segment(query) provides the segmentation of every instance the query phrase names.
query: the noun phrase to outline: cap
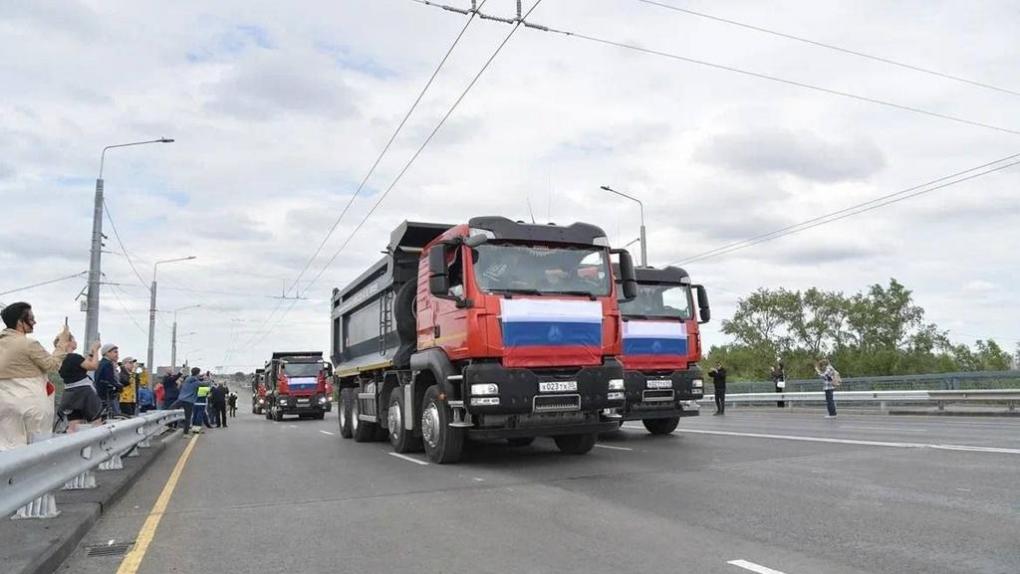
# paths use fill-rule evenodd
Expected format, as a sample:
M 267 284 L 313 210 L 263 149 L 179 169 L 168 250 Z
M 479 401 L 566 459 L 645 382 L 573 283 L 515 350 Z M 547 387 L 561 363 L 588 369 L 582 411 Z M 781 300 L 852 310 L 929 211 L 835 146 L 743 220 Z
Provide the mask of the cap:
M 131 363 L 136 362 L 138 361 L 134 358 L 129 356 L 129 357 L 123 359 L 122 362 L 125 363 Z
M 106 344 L 101 347 L 100 354 L 104 355 L 113 350 L 114 350 L 118 349 L 117 345 L 111 344 Z

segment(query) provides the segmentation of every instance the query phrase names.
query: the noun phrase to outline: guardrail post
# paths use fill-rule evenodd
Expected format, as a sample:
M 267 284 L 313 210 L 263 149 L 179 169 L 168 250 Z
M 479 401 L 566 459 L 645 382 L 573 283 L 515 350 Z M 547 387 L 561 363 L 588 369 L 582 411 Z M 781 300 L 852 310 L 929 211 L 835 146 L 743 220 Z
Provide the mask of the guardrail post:
M 945 401 L 940 400 L 938 401 L 937 402 L 937 409 L 940 411 L 944 411 L 945 403 Z
M 1013 401 L 1008 401 L 1007 405 L 1009 413 L 1010 412 L 1014 412 L 1015 410 L 1015 402 Z
M 99 464 L 99 470 L 119 470 L 123 469 L 123 462 L 120 454 L 113 454 L 111 458 Z
M 52 518 L 58 516 L 60 512 L 56 505 L 55 496 L 51 493 L 47 493 L 28 504 L 18 509 L 16 513 L 10 518 L 14 520 L 40 518 Z
M 97 487 L 95 475 L 91 470 L 88 470 L 70 480 L 63 486 L 62 490 L 79 490 L 92 489 Z

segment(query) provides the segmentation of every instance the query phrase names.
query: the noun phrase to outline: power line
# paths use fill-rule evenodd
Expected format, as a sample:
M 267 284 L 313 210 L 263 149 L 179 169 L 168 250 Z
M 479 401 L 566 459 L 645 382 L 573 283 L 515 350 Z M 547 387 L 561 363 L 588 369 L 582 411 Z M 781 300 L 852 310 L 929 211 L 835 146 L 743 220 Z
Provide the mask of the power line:
M 372 176 L 383 158 L 387 153 L 411 116 L 416 109 L 466 32 L 474 18 L 473 12 L 438 64 L 410 107 L 361 181 L 359 185 L 314 252 L 290 287 L 285 291 L 284 296 L 298 284 L 305 273 L 309 269 L 337 228 L 355 200 L 359 195 L 368 181 Z M 482 0 L 483 6 L 488 0 Z
M 965 170 L 896 192 L 800 222 L 780 229 L 695 255 L 674 264 L 681 265 L 715 257 L 807 230 L 819 226 L 837 221 L 948 187 L 1006 169 L 1020 164 L 1020 154 L 1015 154 Z
M 148 285 L 142 277 L 135 266 L 124 244 L 118 231 L 112 216 L 109 210 L 105 199 L 103 199 L 103 208 L 112 229 L 123 254 L 129 265 L 142 286 L 148 288 Z
M 634 0 L 638 2 L 663 8 L 767 34 L 867 59 L 971 85 L 1020 97 L 1020 92 L 926 68 L 826 43 L 746 23 L 692 10 L 653 0 Z
M 5 291 L 0 292 L 0 296 L 9 294 L 51 284 L 76 278 L 87 274 L 87 271 L 83 271 L 78 273 L 62 277 L 41 282 Z
M 139 331 L 141 333 L 147 337 L 148 333 L 135 319 L 117 293 L 117 290 L 120 290 L 119 286 L 106 284 L 107 285 L 114 288 L 108 290 L 114 297 L 120 307 Z
M 973 126 L 1020 136 L 1020 131 L 1008 128 L 971 120 L 957 116 L 935 112 L 916 107 L 828 88 L 780 77 L 684 56 L 677 54 L 656 50 L 622 42 L 570 31 L 546 27 L 536 28 L 548 32 L 585 40 L 592 42 L 693 64 L 802 88 L 910 112 Z
M 427 137 L 407 162 L 368 212 L 351 232 L 343 243 L 319 271 L 306 288 L 310 289 L 330 266 L 374 213 L 415 162 L 456 109 L 520 27 L 525 23 L 525 19 L 541 4 L 542 0 L 537 0 L 522 18 L 516 19 L 512 29 L 505 37 L 474 76 Z M 296 301 L 279 317 L 276 322 L 259 341 L 263 340 L 283 319 L 295 305 Z

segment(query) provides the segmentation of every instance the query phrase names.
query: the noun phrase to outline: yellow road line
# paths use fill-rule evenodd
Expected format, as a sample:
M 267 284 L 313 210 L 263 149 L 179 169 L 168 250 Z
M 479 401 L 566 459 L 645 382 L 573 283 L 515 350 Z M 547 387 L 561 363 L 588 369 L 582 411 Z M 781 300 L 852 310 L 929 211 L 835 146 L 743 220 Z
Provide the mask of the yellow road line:
M 198 437 L 194 435 L 188 445 L 181 455 L 158 498 L 141 529 L 131 552 L 126 555 L 116 574 L 135 574 L 138 570 L 168 505 L 179 479 L 195 445 Z

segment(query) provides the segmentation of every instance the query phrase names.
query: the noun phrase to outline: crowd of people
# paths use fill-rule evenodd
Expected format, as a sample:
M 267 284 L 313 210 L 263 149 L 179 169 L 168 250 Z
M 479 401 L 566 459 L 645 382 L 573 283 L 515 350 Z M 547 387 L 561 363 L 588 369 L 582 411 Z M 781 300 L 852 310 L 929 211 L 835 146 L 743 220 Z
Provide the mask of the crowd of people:
M 49 353 L 39 341 L 31 337 L 37 321 L 30 303 L 18 302 L 5 306 L 0 313 L 4 326 L 0 334 L 0 451 L 14 448 L 49 436 L 54 432 L 74 432 L 84 425 L 98 425 L 109 419 L 135 416 L 154 409 L 183 408 L 187 414 L 182 426 L 187 433 L 192 425 L 209 428 L 227 427 L 227 416 L 236 416 L 237 395 L 222 383 L 216 384 L 208 371 L 192 368 L 189 376 L 179 385 L 183 370 L 166 375 L 153 389 L 150 385 L 144 367 L 131 356 L 121 359 L 118 345 L 94 342 L 85 354 L 78 353 L 78 344 L 66 325 L 53 341 L 54 351 Z M 57 375 L 64 388 L 58 399 L 52 375 Z

